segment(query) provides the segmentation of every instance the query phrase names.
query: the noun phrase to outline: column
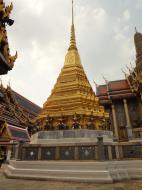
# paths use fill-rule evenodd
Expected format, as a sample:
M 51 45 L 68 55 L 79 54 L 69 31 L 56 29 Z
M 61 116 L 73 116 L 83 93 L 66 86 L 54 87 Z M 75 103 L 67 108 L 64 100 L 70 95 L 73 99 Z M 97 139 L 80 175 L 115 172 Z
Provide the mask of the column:
M 22 152 L 21 156 L 21 160 L 25 160 L 26 158 L 26 148 L 24 147 L 22 147 L 22 151 L 21 154 Z
M 15 156 L 15 160 L 19 159 L 18 158 L 19 148 L 19 144 L 17 144 L 16 147 Z
M 115 145 L 116 158 L 117 159 L 119 160 L 120 158 L 119 145 Z
M 77 145 L 75 148 L 75 152 L 74 155 L 75 153 L 74 158 L 75 160 L 79 160 L 79 151 Z
M 6 159 L 6 163 L 10 163 L 9 162 L 11 158 L 12 147 L 10 146 L 8 146 L 7 155 Z M 13 140 L 11 140 L 10 142 L 12 145 L 13 141 Z
M 109 160 L 112 160 L 112 150 L 111 146 L 108 146 L 108 152 Z
M 59 160 L 60 158 L 60 147 L 57 146 L 56 149 L 55 156 L 55 160 Z
M 98 136 L 97 139 L 98 155 L 98 157 L 100 161 L 104 161 L 105 159 L 104 145 L 103 141 L 103 137 L 102 136 Z
M 119 151 L 120 159 L 123 159 L 123 149 L 121 144 L 119 147 Z
M 99 160 L 99 158 L 98 147 L 99 146 L 95 145 L 95 159 L 98 160 Z
M 23 146 L 24 142 L 23 141 L 19 141 L 18 151 L 18 155 L 17 159 L 20 160 L 24 159 L 25 158 L 25 154 L 24 156 L 25 153 L 23 155 L 23 151 L 25 151 L 25 147 L 24 149 Z
M 113 118 L 114 130 L 114 135 L 117 141 L 119 139 L 118 130 L 117 122 L 116 118 L 116 114 L 115 107 L 116 106 L 112 105 L 112 114 Z
M 128 137 L 129 140 L 131 140 L 133 135 L 132 134 L 132 126 L 131 125 L 129 113 L 127 101 L 126 99 L 123 99 L 125 113 L 126 119 L 126 125 Z

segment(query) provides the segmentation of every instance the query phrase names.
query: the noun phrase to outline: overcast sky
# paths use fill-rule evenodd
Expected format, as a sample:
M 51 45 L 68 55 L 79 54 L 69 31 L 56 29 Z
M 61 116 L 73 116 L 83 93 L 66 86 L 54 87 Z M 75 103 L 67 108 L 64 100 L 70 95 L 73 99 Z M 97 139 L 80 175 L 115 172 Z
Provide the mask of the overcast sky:
M 53 87 L 64 63 L 65 55 L 69 46 L 70 29 L 71 19 L 71 0 L 13 0 L 14 9 L 11 16 L 15 21 L 14 25 L 8 28 L 8 35 L 11 54 L 14 54 L 17 49 L 18 53 L 18 58 L 12 71 L 9 72 L 8 75 L 2 77 L 3 83 L 6 85 L 10 79 L 11 83 L 11 87 L 16 91 L 40 106 L 45 102 Z M 105 83 L 102 77 L 103 74 L 108 80 L 115 80 L 124 78 L 121 68 L 123 68 L 126 72 L 126 67 L 131 61 L 134 66 L 135 64 L 135 51 L 133 39 L 134 33 L 134 27 L 136 26 L 138 31 L 142 32 L 142 0 L 75 0 L 75 22 L 77 45 L 81 58 L 84 69 L 95 91 L 94 79 L 99 84 Z M 6 4 L 10 4 L 11 0 L 5 0 Z

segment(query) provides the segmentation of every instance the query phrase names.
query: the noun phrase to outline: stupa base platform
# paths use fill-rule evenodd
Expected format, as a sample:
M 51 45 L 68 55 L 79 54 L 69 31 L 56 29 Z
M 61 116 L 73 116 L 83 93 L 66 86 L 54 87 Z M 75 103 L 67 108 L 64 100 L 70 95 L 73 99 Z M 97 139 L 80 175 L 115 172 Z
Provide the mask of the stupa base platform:
M 45 145 L 54 144 L 64 144 L 68 143 L 69 146 L 69 144 L 78 143 L 95 143 L 98 141 L 98 137 L 102 137 L 103 138 L 103 142 L 113 142 L 113 135 L 112 131 L 96 130 L 81 129 L 77 129 L 75 130 L 65 130 L 47 131 L 41 131 L 35 134 L 31 137 L 31 143 L 29 144 L 47 144 Z
M 12 160 L 14 161 L 10 161 L 9 165 L 3 165 L 2 167 L 5 175 L 9 178 L 25 179 L 40 180 L 54 180 L 58 181 L 79 182 L 83 182 L 104 183 L 111 183 L 124 180 L 134 179 L 138 179 L 142 178 L 142 160 L 138 160 L 114 161 L 99 162 L 89 161 L 38 161 L 16 161 Z

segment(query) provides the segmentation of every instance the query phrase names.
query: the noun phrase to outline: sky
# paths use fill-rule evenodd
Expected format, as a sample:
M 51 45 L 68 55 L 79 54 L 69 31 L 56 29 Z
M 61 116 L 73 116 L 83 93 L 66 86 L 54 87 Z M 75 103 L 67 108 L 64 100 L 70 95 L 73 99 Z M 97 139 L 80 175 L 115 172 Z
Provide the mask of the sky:
M 63 65 L 65 56 L 69 45 L 71 18 L 71 0 L 13 0 L 14 9 L 10 17 L 15 20 L 14 25 L 10 27 L 7 26 L 8 37 L 11 54 L 15 54 L 16 49 L 18 52 L 18 58 L 15 63 L 13 70 L 9 72 L 7 76 L 2 76 L 2 81 L 5 86 L 10 83 L 12 89 L 40 106 L 46 101 L 52 90 Z M 134 27 L 136 26 L 138 31 L 142 33 L 142 0 L 75 0 L 75 24 L 77 45 L 83 66 L 89 80 L 95 92 L 95 85 L 93 81 L 94 79 L 97 84 L 104 84 L 104 77 L 109 81 L 123 79 L 124 75 L 121 70 L 128 72 L 126 65 L 130 67 L 130 61 L 134 67 L 135 65 L 135 57 L 134 34 L 135 32 Z M 11 0 L 5 0 L 6 5 L 10 4 Z

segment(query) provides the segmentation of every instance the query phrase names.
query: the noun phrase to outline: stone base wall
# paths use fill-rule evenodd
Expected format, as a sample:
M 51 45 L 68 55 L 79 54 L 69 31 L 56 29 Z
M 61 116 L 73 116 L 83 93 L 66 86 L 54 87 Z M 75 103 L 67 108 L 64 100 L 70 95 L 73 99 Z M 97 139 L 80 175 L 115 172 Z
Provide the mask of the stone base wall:
M 142 159 L 142 142 L 138 142 L 118 143 L 103 143 L 100 138 L 99 142 L 87 143 L 81 143 L 66 144 L 62 145 L 58 144 L 51 145 L 51 144 L 47 145 L 33 144 L 24 144 L 19 146 L 15 152 L 15 155 L 13 155 L 12 159 L 25 160 L 95 160 L 93 161 L 98 160 L 104 161 L 111 160 L 115 160 L 136 159 Z

